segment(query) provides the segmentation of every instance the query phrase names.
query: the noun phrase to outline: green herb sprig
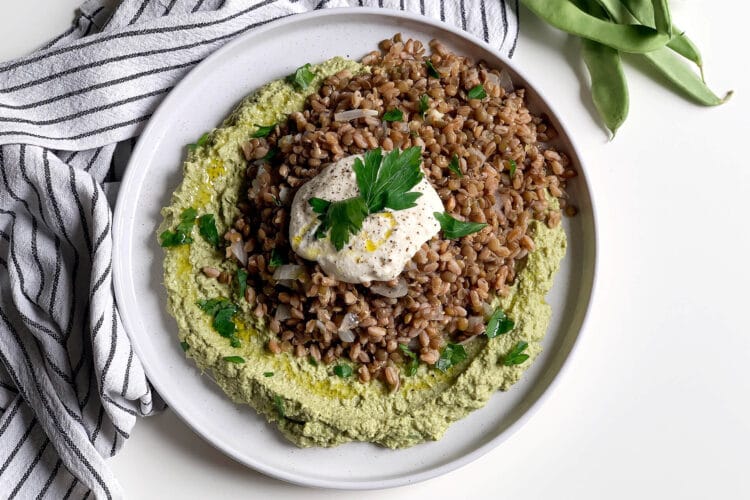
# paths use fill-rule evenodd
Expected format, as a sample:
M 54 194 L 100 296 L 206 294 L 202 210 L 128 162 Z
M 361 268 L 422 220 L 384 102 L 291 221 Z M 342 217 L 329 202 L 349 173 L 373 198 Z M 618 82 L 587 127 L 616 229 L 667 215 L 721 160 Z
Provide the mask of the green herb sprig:
M 489 319 L 486 328 L 486 334 L 488 338 L 494 338 L 500 335 L 508 333 L 516 326 L 512 319 L 508 318 L 506 314 L 499 306 L 493 313 Z
M 467 358 L 467 354 L 463 345 L 453 343 L 449 343 L 443 350 L 438 360 L 435 365 L 440 371 L 445 372 L 450 368 L 458 364 Z
M 314 74 L 311 70 L 311 65 L 308 63 L 296 69 L 294 73 L 288 77 L 288 81 L 300 90 L 304 90 L 308 88 L 314 78 Z
M 454 153 L 452 157 L 448 167 L 450 171 L 454 173 L 457 177 L 462 178 L 464 175 L 461 170 L 459 164 L 459 160 L 458 156 Z
M 237 306 L 229 300 L 219 296 L 218 298 L 206 299 L 198 301 L 197 305 L 207 314 L 213 317 L 212 326 L 221 336 L 229 339 L 231 347 L 240 347 L 241 343 L 239 339 L 236 335 L 236 326 L 233 320 L 238 310 Z
M 198 218 L 199 233 L 208 243 L 217 248 L 219 248 L 220 240 L 216 224 L 214 214 L 205 214 Z
M 402 352 L 409 360 L 406 364 L 406 368 L 405 372 L 406 376 L 412 376 L 416 374 L 419 365 L 419 361 L 417 355 L 405 344 L 399 344 L 399 348 Z
M 399 122 L 403 120 L 403 113 L 399 108 L 394 108 L 384 113 L 383 117 L 383 121 L 390 122 Z
M 485 223 L 481 223 L 461 221 L 454 218 L 450 215 L 446 213 L 435 212 L 434 215 L 439 222 L 444 235 L 448 239 L 456 239 L 478 232 L 488 225 Z
M 528 343 L 524 341 L 518 341 L 514 346 L 505 356 L 503 359 L 503 364 L 506 366 L 513 366 L 521 364 L 529 359 L 529 355 L 524 353 L 528 346 Z
M 161 247 L 172 247 L 192 243 L 194 239 L 190 236 L 197 214 L 197 210 L 191 207 L 184 210 L 180 215 L 180 221 L 175 229 L 176 230 L 165 230 L 159 235 Z
M 484 87 L 480 83 L 470 89 L 467 94 L 469 99 L 484 99 L 487 95 Z

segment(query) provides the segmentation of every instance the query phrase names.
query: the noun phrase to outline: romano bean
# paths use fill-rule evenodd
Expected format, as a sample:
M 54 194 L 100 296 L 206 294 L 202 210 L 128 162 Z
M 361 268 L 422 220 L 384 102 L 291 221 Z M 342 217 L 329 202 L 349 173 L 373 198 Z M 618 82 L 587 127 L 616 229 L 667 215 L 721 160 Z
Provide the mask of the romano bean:
M 711 106 L 719 105 L 727 101 L 731 96 L 733 92 L 729 91 L 722 97 L 717 96 L 694 71 L 670 50 L 665 48 L 643 54 L 638 55 L 643 58 L 655 69 L 660 73 L 675 87 L 687 97 L 702 105 Z
M 643 25 L 612 23 L 585 12 L 570 0 L 522 0 L 523 4 L 542 19 L 559 29 L 575 35 L 602 43 L 613 48 L 624 52 L 641 53 L 648 52 L 662 47 L 671 40 L 667 33 L 660 33 L 654 29 Z
M 614 136 L 627 117 L 629 106 L 628 87 L 622 67 L 620 55 L 616 50 L 594 41 L 583 39 L 582 44 L 582 55 L 589 72 L 591 80 L 591 89 L 593 101 L 606 126 Z

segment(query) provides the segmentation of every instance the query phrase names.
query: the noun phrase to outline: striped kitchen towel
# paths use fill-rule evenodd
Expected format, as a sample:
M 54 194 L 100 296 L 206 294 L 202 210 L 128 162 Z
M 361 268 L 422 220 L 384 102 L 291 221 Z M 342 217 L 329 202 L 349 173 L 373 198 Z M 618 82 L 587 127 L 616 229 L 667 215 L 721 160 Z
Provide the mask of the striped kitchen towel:
M 0 66 L 0 498 L 85 498 L 93 492 L 99 498 L 122 497 L 122 490 L 105 461 L 122 447 L 138 417 L 160 410 L 164 405 L 151 387 L 120 323 L 112 288 L 112 210 L 107 198 L 123 172 L 134 141 L 163 97 L 197 63 L 234 37 L 281 17 L 314 9 L 355 5 L 404 9 L 440 19 L 469 31 L 511 56 L 517 41 L 517 0 L 124 0 L 111 9 L 112 0 L 90 0 L 81 6 L 72 28 L 30 55 Z

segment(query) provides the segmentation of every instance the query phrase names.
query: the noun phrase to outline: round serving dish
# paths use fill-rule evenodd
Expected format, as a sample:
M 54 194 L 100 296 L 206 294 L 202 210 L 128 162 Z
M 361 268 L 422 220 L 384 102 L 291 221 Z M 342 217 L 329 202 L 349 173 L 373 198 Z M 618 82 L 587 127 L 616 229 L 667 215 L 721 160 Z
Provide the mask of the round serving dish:
M 585 170 L 568 131 L 541 92 L 525 78 L 515 62 L 511 62 L 473 36 L 439 22 L 411 14 L 387 10 L 356 8 L 324 10 L 285 18 L 240 36 L 206 59 L 178 84 L 156 111 L 139 139 L 122 184 L 114 215 L 114 288 L 122 319 L 150 381 L 175 412 L 198 434 L 234 459 L 268 475 L 302 485 L 331 488 L 366 489 L 391 487 L 422 481 L 465 465 L 498 445 L 524 423 L 554 386 L 579 337 L 594 289 L 597 245 L 594 212 Z M 320 62 L 336 55 L 359 59 L 397 32 L 426 42 L 435 37 L 456 52 L 487 61 L 490 66 L 507 68 L 516 86 L 526 88 L 529 109 L 547 115 L 560 134 L 555 143 L 569 155 L 579 175 L 567 189 L 580 214 L 563 220 L 568 237 L 568 251 L 548 298 L 554 312 L 542 353 L 511 391 L 495 394 L 487 405 L 452 426 L 440 441 L 401 450 L 391 450 L 365 443 L 351 443 L 332 449 L 298 449 L 288 442 L 249 406 L 233 404 L 220 388 L 186 359 L 177 341 L 176 325 L 166 311 L 166 295 L 162 283 L 163 250 L 158 245 L 155 231 L 161 221 L 160 211 L 180 182 L 186 145 L 221 122 L 242 98 L 269 81 L 283 77 L 306 62 Z

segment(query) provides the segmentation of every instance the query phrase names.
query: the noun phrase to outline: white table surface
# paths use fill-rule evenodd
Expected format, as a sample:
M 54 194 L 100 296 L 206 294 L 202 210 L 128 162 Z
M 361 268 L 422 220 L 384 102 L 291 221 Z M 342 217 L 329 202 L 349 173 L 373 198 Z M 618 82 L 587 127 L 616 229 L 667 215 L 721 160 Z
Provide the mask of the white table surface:
M 129 498 L 200 498 L 234 496 L 258 498 L 487 498 L 538 499 L 542 498 L 611 499 L 652 498 L 750 498 L 750 475 L 747 468 L 750 444 L 750 218 L 746 213 L 750 191 L 750 166 L 738 151 L 750 141 L 750 71 L 742 37 L 747 31 L 750 4 L 734 0 L 672 0 L 674 17 L 702 48 L 708 81 L 717 92 L 732 88 L 737 92 L 729 104 L 715 109 L 700 108 L 672 94 L 631 66 L 626 68 L 631 92 L 631 116 L 611 144 L 593 118 L 587 89 L 581 87 L 582 66 L 576 42 L 546 27 L 524 10 L 516 61 L 555 103 L 582 148 L 597 205 L 601 247 L 598 291 L 587 327 L 571 365 L 547 402 L 519 432 L 489 454 L 460 470 L 420 484 L 391 490 L 356 493 L 304 489 L 267 478 L 226 458 L 187 428 L 171 411 L 139 422 L 123 451 L 110 462 Z M 0 20 L 0 61 L 21 56 L 66 28 L 80 0 L 26 0 L 6 3 Z

